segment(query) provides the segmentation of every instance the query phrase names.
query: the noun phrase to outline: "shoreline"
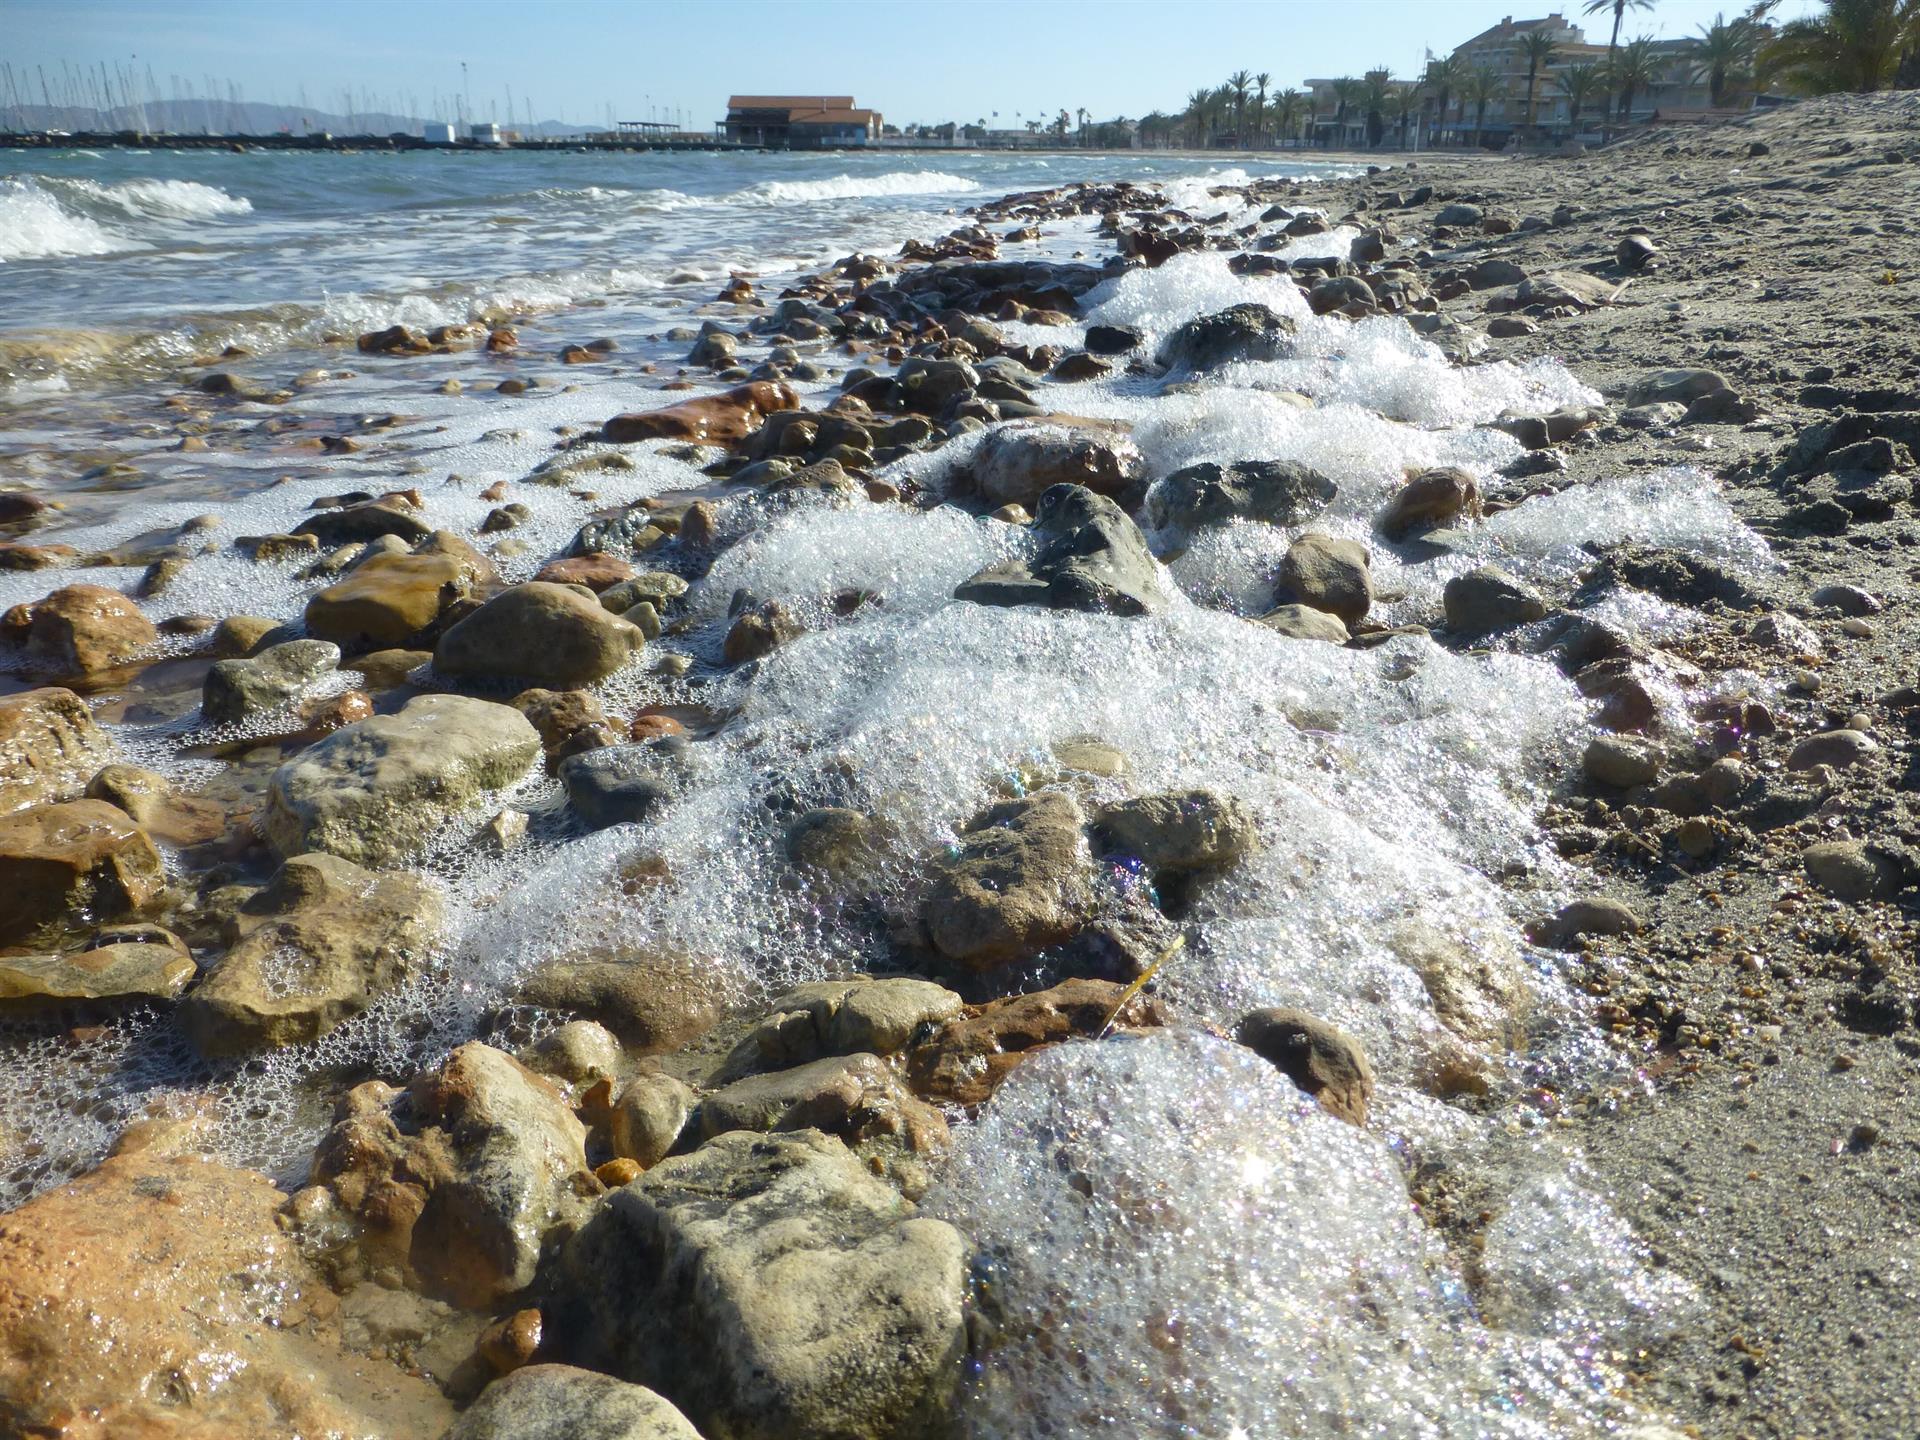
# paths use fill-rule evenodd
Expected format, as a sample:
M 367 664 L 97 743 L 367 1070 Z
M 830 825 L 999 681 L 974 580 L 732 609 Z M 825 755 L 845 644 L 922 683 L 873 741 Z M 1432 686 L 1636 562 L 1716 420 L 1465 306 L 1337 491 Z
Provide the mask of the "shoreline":
M 440 144 L 409 136 L 344 136 L 139 134 L 124 132 L 53 137 L 23 132 L 0 132 L 0 150 L 57 152 L 78 149 L 264 151 L 327 153 L 539 154 L 544 153 L 730 153 L 863 156 L 943 154 L 1072 157 L 1165 157 L 1169 159 L 1278 162 L 1287 159 L 1313 164 L 1399 164 L 1427 157 L 1465 163 L 1481 163 L 1517 158 L 1509 155 L 1456 150 L 1326 150 L 1303 147 L 1253 150 L 1171 147 L 989 146 L 981 147 L 910 143 L 783 150 L 705 137 L 683 137 L 657 142 L 581 137 L 482 144 L 470 142 Z
M 1896 1102 L 1917 1082 L 1913 900 L 1920 835 L 1904 776 L 1914 751 L 1912 654 L 1920 637 L 1902 552 L 1917 543 L 1911 450 L 1920 440 L 1920 373 L 1910 314 L 1920 248 L 1899 215 L 1920 213 L 1912 98 L 1841 98 L 1708 131 L 1655 131 L 1585 159 L 1418 154 L 1418 168 L 1277 188 L 1258 203 L 1323 205 L 1361 230 L 1352 260 L 1291 270 L 1330 311 L 1398 313 L 1463 362 L 1558 360 L 1607 401 L 1504 420 L 1526 452 L 1483 480 L 1471 503 L 1507 517 L 1631 474 L 1655 482 L 1674 465 L 1709 469 L 1735 513 L 1765 536 L 1787 569 L 1753 574 L 1714 554 L 1644 543 L 1611 545 L 1578 580 L 1534 598 L 1572 618 L 1558 638 L 1515 626 L 1472 635 L 1448 611 L 1339 624 L 1360 651 L 1431 633 L 1451 663 L 1489 650 L 1546 657 L 1605 708 L 1614 745 L 1562 776 L 1537 821 L 1611 918 L 1568 944 L 1569 967 L 1639 1079 L 1622 1093 L 1542 1092 L 1540 1113 L 1579 1141 L 1588 1168 L 1652 1252 L 1657 1273 L 1681 1276 L 1700 1296 L 1701 1317 L 1632 1359 L 1626 1389 L 1656 1414 L 1710 1435 L 1893 1434 L 1920 1406 L 1920 1377 L 1906 1345 L 1917 1301 L 1896 1283 L 1913 1223 L 1903 1200 L 1920 1134 Z M 791 447 L 755 438 L 764 413 L 788 411 L 780 373 L 732 365 L 733 343 L 712 342 L 714 382 L 761 391 L 694 392 L 682 431 L 636 420 L 634 431 L 687 440 L 741 422 L 710 492 L 668 491 L 622 513 L 650 521 L 657 556 L 705 544 L 709 566 L 810 490 L 841 505 L 902 507 L 904 525 L 951 508 L 1036 507 L 1040 494 L 946 496 L 926 466 L 890 480 L 936 425 L 949 445 L 988 424 L 1048 413 L 1040 378 L 1063 364 L 1124 366 L 1129 352 L 1041 354 L 1103 269 L 1048 259 L 1008 317 L 923 287 L 939 274 L 1016 259 L 964 229 L 869 276 L 835 272 L 780 302 L 799 340 L 856 295 L 933 327 L 883 323 L 841 360 L 877 368 L 845 388 L 861 404 L 811 408 Z M 540 748 L 587 753 L 688 729 L 708 741 L 695 707 L 596 717 L 531 710 Z M 778 593 L 753 596 L 722 627 L 726 667 L 752 666 L 825 618 Z M 972 206 L 975 220 L 1018 230 L 1124 207 L 1119 192 L 1094 184 Z M 1224 246 L 1254 275 L 1277 254 L 1171 219 L 1111 231 L 1152 266 Z M 1449 1245 L 1470 1258 L 1487 1231 L 1471 1172 L 1419 1177 L 1415 1194 Z M 901 1116 L 874 1166 L 911 1194 L 933 1126 L 894 1081 L 866 1076 Z M 1683 623 L 1646 629 L 1586 614 L 1599 591 L 1664 605 Z M 902 360 L 940 384 L 971 371 L 958 405 L 929 412 L 887 375 Z M 1005 999 L 991 979 L 941 970 L 918 958 L 976 1022 Z M 1462 547 L 1466 497 L 1417 543 L 1379 541 L 1380 556 Z M 635 603 L 633 627 L 717 622 L 678 610 L 670 585 Z M 714 1094 L 726 1054 L 692 1047 L 676 1078 Z M 563 470 L 603 453 L 583 432 L 540 467 Z M 263 839 L 248 822 L 223 840 L 258 872 Z M 845 835 L 820 819 L 836 867 L 876 840 Z M 603 591 L 641 579 L 578 564 L 563 573 Z M 1616 259 L 1634 224 L 1651 230 L 1650 262 Z M 608 1101 L 550 1069 L 581 1115 Z M 1068 773 L 1113 777 L 1111 756 L 1077 753 Z M 449 630 L 483 608 L 484 583 L 448 611 Z M 308 1214 L 349 1204 L 341 1187 L 331 1197 L 302 1192 Z M 1166 931 L 1145 927 L 1132 958 L 1159 953 Z M 1245 167 L 1273 152 L 1202 152 Z M 1117 1012 L 1126 971 L 1100 982 Z M 571 1115 L 544 1119 L 565 1147 Z

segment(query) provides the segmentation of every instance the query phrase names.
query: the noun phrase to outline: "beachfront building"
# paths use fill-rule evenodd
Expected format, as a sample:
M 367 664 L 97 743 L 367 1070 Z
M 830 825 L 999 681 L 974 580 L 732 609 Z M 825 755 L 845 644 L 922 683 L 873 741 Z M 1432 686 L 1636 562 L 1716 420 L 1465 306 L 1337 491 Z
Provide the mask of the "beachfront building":
M 1617 102 L 1617 93 L 1597 91 L 1585 101 L 1581 116 L 1573 117 L 1561 79 L 1572 66 L 1586 66 L 1604 74 L 1609 53 L 1607 44 L 1590 42 L 1580 27 L 1557 12 L 1537 19 L 1517 19 L 1509 16 L 1452 50 L 1464 76 L 1488 71 L 1497 77 L 1497 90 L 1483 108 L 1469 83 L 1454 86 L 1441 113 L 1436 95 L 1425 98 L 1428 133 L 1437 143 L 1502 146 L 1515 139 L 1534 143 L 1598 133 L 1604 112 Z M 1653 41 L 1651 48 L 1656 70 L 1655 84 L 1636 88 L 1625 123 L 1704 118 L 1713 113 L 1710 85 L 1701 70 L 1697 45 L 1692 37 Z M 1533 63 L 1528 56 L 1531 37 L 1544 34 L 1552 43 L 1544 63 Z M 1530 119 L 1528 96 L 1529 71 L 1534 77 Z M 1743 110 L 1753 102 L 1749 91 L 1737 108 Z
M 1465 84 L 1454 87 L 1443 113 L 1436 113 L 1438 96 L 1427 99 L 1430 132 L 1439 143 L 1503 143 L 1528 127 L 1529 38 L 1543 34 L 1554 46 L 1546 64 L 1534 68 L 1533 132 L 1538 135 L 1566 135 L 1573 126 L 1559 78 L 1571 65 L 1603 65 L 1608 47 L 1589 43 L 1581 27 L 1556 12 L 1543 17 L 1517 20 L 1510 15 L 1452 50 L 1464 76 L 1487 71 L 1498 77 L 1498 92 L 1482 109 Z M 1597 96 L 1588 106 L 1590 119 L 1596 114 Z
M 727 118 L 716 127 L 729 142 L 785 149 L 809 149 L 865 146 L 880 139 L 883 128 L 880 112 L 856 107 L 851 96 L 736 96 L 729 98 Z

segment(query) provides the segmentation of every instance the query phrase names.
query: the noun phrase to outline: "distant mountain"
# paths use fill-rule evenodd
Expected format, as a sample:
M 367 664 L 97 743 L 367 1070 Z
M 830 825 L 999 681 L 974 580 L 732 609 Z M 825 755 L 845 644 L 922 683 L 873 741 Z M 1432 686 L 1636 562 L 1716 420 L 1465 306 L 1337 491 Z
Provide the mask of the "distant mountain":
M 384 112 L 345 114 L 258 102 L 175 99 L 103 111 L 89 107 L 0 104 L 0 130 L 92 132 L 138 130 L 149 133 L 261 135 L 281 133 L 303 134 L 324 131 L 337 135 L 387 135 L 399 132 L 419 137 L 427 120 Z M 547 121 L 509 126 L 524 135 L 557 136 L 578 134 L 603 127 Z

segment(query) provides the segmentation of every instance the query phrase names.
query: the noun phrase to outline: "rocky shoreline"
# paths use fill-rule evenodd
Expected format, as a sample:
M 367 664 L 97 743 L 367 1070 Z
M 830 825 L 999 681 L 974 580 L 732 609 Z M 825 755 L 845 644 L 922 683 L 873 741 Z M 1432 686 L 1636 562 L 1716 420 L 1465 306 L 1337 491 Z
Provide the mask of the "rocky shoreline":
M 1146 185 L 1077 184 L 980 205 L 945 239 L 839 262 L 765 297 L 743 276 L 717 296 L 662 404 L 542 436 L 518 479 L 330 493 L 275 532 L 229 538 L 191 521 L 94 556 L 63 541 L 56 493 L 0 491 L 0 567 L 50 582 L 0 619 L 18 689 L 0 696 L 0 1004 L 17 1070 L 134 1099 L 59 1098 L 113 1145 L 0 1131 L 14 1211 L 0 1218 L 0 1421 L 23 1435 L 752 1436 L 1317 1433 L 1328 1415 L 1390 1434 L 1883 1436 L 1916 1421 L 1910 1091 L 1920 1057 L 1911 595 L 1919 424 L 1920 100 L 1832 98 L 1713 130 L 1656 132 L 1586 159 L 1410 164 L 1335 182 L 1247 181 L 1182 210 Z M 508 326 L 361 335 L 366 367 L 514 354 Z M 296 391 L 215 361 L 178 405 L 272 417 Z M 276 614 L 174 609 L 216 562 L 275 576 Z M 374 472 L 386 421 L 320 442 Z M 144 568 L 132 595 L 66 572 L 87 562 Z M 1020 257 L 1086 226 L 1085 254 Z M 587 341 L 559 359 L 593 367 L 615 347 Z

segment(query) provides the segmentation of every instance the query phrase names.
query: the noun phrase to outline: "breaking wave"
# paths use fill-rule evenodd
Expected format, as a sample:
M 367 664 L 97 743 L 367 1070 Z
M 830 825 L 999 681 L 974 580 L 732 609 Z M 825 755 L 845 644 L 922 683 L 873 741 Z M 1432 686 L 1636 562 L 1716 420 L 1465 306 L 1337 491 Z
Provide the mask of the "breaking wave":
M 150 249 L 153 239 L 180 239 L 183 224 L 251 214 L 252 202 L 213 186 L 185 180 L 137 179 L 108 185 L 89 180 L 30 176 L 0 179 L 0 261 L 103 255 Z

